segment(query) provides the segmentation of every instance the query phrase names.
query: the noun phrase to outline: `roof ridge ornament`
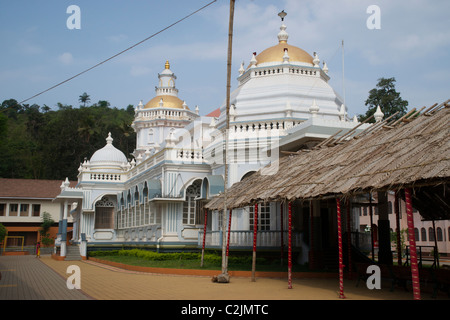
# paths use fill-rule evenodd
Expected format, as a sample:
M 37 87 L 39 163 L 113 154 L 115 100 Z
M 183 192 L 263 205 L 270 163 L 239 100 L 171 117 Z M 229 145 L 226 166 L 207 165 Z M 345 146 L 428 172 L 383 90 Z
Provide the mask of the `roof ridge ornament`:
M 374 114 L 375 120 L 376 122 L 380 122 L 383 119 L 384 115 L 382 111 L 381 110 L 380 106 L 378 105 L 375 113 Z

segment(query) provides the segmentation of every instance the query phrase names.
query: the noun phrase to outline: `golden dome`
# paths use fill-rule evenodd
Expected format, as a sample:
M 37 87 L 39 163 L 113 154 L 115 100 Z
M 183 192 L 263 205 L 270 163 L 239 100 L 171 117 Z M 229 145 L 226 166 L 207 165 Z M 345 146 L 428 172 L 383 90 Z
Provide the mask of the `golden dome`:
M 297 47 L 289 45 L 286 41 L 281 41 L 278 44 L 265 50 L 256 56 L 257 64 L 273 62 L 277 62 L 282 63 L 285 49 L 288 48 L 289 62 L 297 62 L 308 63 L 313 65 L 313 57 L 305 51 Z
M 180 109 L 184 109 L 183 104 L 184 103 L 182 100 L 175 96 L 165 95 L 159 95 L 161 96 L 157 96 L 152 99 L 145 105 L 144 109 L 156 108 L 160 107 L 160 102 L 162 98 L 163 101 L 163 107 L 166 108 Z M 189 110 L 189 109 L 186 105 L 186 109 Z

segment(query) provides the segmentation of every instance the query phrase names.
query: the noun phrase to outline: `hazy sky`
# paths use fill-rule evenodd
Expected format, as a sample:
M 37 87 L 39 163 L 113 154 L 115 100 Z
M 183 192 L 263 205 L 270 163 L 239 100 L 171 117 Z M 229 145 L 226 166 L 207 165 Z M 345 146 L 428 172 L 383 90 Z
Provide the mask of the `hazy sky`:
M 388 1 L 342 0 L 236 0 L 233 51 L 233 68 L 232 89 L 236 89 L 238 70 L 242 60 L 247 66 L 253 52 L 259 52 L 278 43 L 277 36 L 281 22 L 277 15 L 282 9 L 288 13 L 285 22 L 290 37 L 288 42 L 305 50 L 312 55 L 315 50 L 328 65 L 331 85 L 342 96 L 345 83 L 345 96 L 350 115 L 364 113 L 367 108 L 364 104 L 370 89 L 374 88 L 379 77 L 395 77 L 397 89 L 410 104 L 409 108 L 433 105 L 450 97 L 449 53 L 450 49 L 450 0 L 392 0 Z M 70 0 L 20 0 L 12 1 L 0 0 L 0 101 L 13 98 L 20 102 L 106 59 L 140 41 L 209 3 L 212 0 Z M 147 103 L 155 94 L 154 89 L 158 82 L 157 74 L 163 70 L 167 59 L 178 78 L 176 84 L 180 96 L 192 110 L 198 105 L 203 116 L 223 104 L 226 92 L 226 69 L 229 0 L 218 0 L 206 9 L 116 58 L 65 84 L 27 102 L 55 107 L 58 102 L 79 107 L 78 97 L 85 91 L 90 95 L 92 103 L 105 99 L 116 107 L 123 108 L 130 104 Z M 72 13 L 65 12 L 70 5 L 76 5 L 81 9 L 80 29 L 69 29 L 66 24 Z M 377 5 L 380 9 L 380 29 L 368 29 L 367 21 L 373 13 L 367 13 L 367 7 Z M 345 82 L 342 75 L 342 39 L 345 45 Z

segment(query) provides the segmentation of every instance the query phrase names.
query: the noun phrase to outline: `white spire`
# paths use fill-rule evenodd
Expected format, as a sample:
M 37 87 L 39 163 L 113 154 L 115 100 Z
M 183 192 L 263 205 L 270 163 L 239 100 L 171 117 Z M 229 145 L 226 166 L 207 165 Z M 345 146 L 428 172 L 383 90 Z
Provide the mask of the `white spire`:
M 319 112 L 319 106 L 317 104 L 315 99 L 314 98 L 313 103 L 309 109 L 309 110 L 312 115 L 312 117 L 316 117 L 318 112 Z
M 313 58 L 314 67 L 319 67 L 320 60 L 317 53 L 315 51 L 314 53 L 314 60 Z
M 250 61 L 250 67 L 252 67 L 256 66 L 257 62 L 256 57 L 256 52 L 254 52 Z
M 240 67 L 239 70 L 239 74 L 241 75 L 245 72 L 244 63 L 245 62 L 242 62 Z
M 341 121 L 345 121 L 346 115 L 346 108 L 344 104 L 342 104 L 339 112 L 339 116 Z
M 381 110 L 380 106 L 378 105 L 375 114 L 374 112 L 375 121 L 378 122 L 382 120 L 384 116 L 384 115 Z
M 288 50 L 286 47 L 284 50 L 283 62 L 286 64 L 289 63 L 290 58 L 288 54 Z
M 322 69 L 327 75 L 329 70 L 325 61 L 323 61 L 323 69 Z

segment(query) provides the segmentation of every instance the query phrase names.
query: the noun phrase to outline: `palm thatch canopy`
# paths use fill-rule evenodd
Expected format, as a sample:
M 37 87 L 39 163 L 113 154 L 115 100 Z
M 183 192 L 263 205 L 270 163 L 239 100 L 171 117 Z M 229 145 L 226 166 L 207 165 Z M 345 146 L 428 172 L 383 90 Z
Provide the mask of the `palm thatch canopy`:
M 434 212 L 436 208 L 426 210 L 421 208 L 416 208 L 422 211 L 430 211 L 423 214 L 424 218 L 433 219 L 450 218 L 450 205 L 448 185 L 450 181 L 450 113 L 449 101 L 430 107 L 422 113 L 414 109 L 397 121 L 384 120 L 373 125 L 361 133 L 346 140 L 329 139 L 312 150 L 300 151 L 283 157 L 276 163 L 272 163 L 270 168 L 264 168 L 242 181 L 235 184 L 227 190 L 227 208 L 238 208 L 262 201 L 292 201 L 298 199 L 306 200 L 340 196 L 351 196 L 357 194 L 383 190 L 398 190 L 405 187 L 415 188 L 421 196 L 417 196 L 416 203 L 419 207 L 434 203 L 440 206 L 439 213 Z M 210 209 L 221 209 L 224 204 L 223 196 L 217 196 L 205 206 Z

